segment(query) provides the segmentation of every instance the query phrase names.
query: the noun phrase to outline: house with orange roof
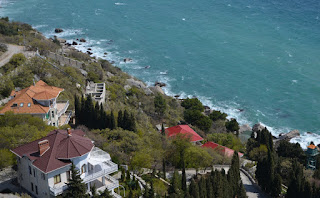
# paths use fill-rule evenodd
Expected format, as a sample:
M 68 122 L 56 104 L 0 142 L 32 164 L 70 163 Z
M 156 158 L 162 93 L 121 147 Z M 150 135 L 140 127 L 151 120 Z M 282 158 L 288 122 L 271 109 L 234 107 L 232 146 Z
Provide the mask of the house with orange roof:
M 59 95 L 64 89 L 52 86 L 47 85 L 44 81 L 41 80 L 26 88 L 19 91 L 12 91 L 10 95 L 11 99 L 0 111 L 0 115 L 4 115 L 5 113 L 10 111 L 16 114 L 30 114 L 41 118 L 46 121 L 48 125 L 56 126 L 60 126 L 68 123 L 70 119 L 72 111 L 67 111 L 69 105 L 69 101 L 56 101 Z

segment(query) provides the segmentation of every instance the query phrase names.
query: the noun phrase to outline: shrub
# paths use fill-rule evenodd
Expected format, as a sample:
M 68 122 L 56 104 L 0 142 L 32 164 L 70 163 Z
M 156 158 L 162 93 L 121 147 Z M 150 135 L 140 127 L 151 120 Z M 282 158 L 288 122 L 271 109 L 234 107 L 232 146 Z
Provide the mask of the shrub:
M 188 109 L 197 110 L 201 112 L 204 111 L 204 107 L 203 106 L 199 99 L 195 98 L 190 99 L 188 98 L 184 100 L 181 104 L 181 106 L 182 106 L 186 109 Z
M 234 131 L 238 132 L 240 128 L 238 122 L 237 123 L 236 119 L 232 119 L 229 121 L 227 121 L 225 125 L 226 125 L 227 130 L 231 132 L 236 132 Z
M 15 157 L 14 154 L 9 151 L 9 149 L 0 149 L 0 169 L 13 165 L 15 161 Z
M 154 101 L 155 111 L 161 115 L 163 115 L 166 110 L 167 106 L 165 99 L 161 96 L 163 95 L 157 94 L 159 95 L 155 96 Z
M 2 43 L 0 43 L 0 52 L 6 52 L 8 48 L 6 44 Z
M 226 120 L 226 118 L 228 115 L 224 113 L 219 112 L 221 111 L 216 111 L 214 110 L 209 116 L 212 121 L 222 120 Z

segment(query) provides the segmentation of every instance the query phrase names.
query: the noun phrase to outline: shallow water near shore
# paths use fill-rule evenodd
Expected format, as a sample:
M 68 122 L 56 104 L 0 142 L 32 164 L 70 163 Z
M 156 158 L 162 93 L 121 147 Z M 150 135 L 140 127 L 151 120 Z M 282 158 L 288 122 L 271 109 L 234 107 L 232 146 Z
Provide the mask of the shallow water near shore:
M 156 81 L 167 82 L 166 93 L 172 95 L 178 94 L 182 97 L 199 97 L 204 104 L 223 111 L 236 118 L 242 124 L 247 123 L 251 125 L 261 121 L 275 135 L 297 128 L 304 136 L 293 140 L 305 145 L 312 140 L 320 144 L 320 105 L 320 72 L 319 67 L 320 55 L 320 4 L 314 0 L 301 1 L 295 0 L 244 1 L 224 0 L 218 1 L 206 0 L 199 2 L 193 0 L 189 1 L 121 0 L 71 1 L 27 0 L 0 0 L 0 16 L 9 16 L 11 19 L 28 23 L 49 37 L 53 37 L 55 28 L 62 28 L 64 32 L 56 35 L 71 41 L 82 37 L 88 41 L 77 48 L 85 52 L 90 47 L 95 56 L 115 61 L 116 66 L 152 85 Z M 134 60 L 124 64 L 123 59 L 128 57 Z M 316 134 L 304 134 L 307 130 Z

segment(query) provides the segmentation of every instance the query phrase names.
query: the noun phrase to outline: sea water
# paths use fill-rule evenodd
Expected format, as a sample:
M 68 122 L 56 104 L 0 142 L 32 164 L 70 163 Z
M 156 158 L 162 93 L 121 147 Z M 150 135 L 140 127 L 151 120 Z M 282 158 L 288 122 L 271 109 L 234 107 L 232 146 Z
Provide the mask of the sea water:
M 75 47 L 85 52 L 90 46 L 94 56 L 114 61 L 116 66 L 152 85 L 156 81 L 167 83 L 165 93 L 172 95 L 179 94 L 181 98 L 198 96 L 204 104 L 227 113 L 238 120 L 242 124 L 254 124 L 261 121 L 275 135 L 295 129 L 299 130 L 302 136 L 291 141 L 301 143 L 304 148 L 311 140 L 320 144 L 320 121 L 320 69 L 320 2 L 316 0 L 264 0 L 204 0 L 200 1 L 192 0 L 95 0 L 91 1 L 77 0 L 0 0 L 0 16 L 7 16 L 11 19 L 28 23 L 48 37 L 56 36 L 66 38 L 70 43 L 78 38 L 85 38 L 87 42 Z M 54 28 L 62 28 L 65 32 L 58 34 L 54 33 Z M 132 62 L 124 63 L 123 58 L 132 58 Z M 307 134 L 308 130 L 314 134 Z

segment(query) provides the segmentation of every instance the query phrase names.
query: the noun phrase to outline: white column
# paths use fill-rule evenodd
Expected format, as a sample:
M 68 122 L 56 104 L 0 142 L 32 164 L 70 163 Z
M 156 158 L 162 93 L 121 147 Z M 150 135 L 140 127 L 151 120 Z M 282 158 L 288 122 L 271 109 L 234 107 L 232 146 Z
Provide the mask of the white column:
M 105 177 L 103 175 L 102 180 L 102 184 L 105 185 Z

